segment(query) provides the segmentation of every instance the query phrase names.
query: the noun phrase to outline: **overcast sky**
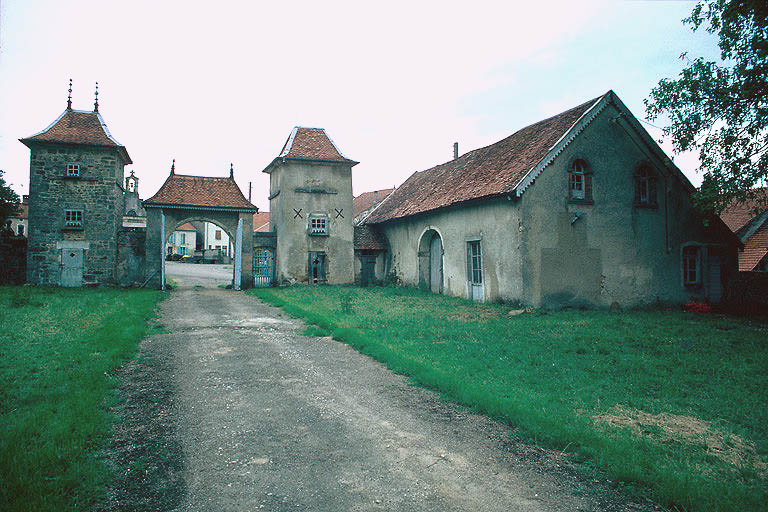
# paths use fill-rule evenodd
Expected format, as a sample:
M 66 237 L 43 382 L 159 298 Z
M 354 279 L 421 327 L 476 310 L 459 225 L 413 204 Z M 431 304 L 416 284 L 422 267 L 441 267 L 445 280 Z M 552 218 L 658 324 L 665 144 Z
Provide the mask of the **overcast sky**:
M 660 78 L 676 76 L 681 68 L 680 54 L 716 56 L 715 39 L 705 34 L 694 34 L 681 23 L 695 4 L 687 1 L 535 2 L 423 2 L 303 1 L 281 2 L 172 1 L 0 0 L 0 168 L 17 193 L 28 192 L 29 150 L 16 140 L 44 129 L 65 109 L 69 77 L 74 80 L 73 109 L 93 109 L 94 81 L 99 81 L 99 109 L 114 137 L 129 150 L 137 176 L 142 199 L 151 196 L 165 180 L 174 157 L 178 173 L 226 177 L 232 161 L 237 181 L 247 196 L 248 182 L 253 182 L 253 203 L 268 210 L 268 178 L 260 171 L 279 153 L 293 126 L 324 127 L 345 155 L 362 163 L 353 168 L 354 194 L 401 184 L 411 174 L 451 159 L 453 142 L 459 142 L 460 153 L 498 141 L 525 126 L 558 113 L 613 89 L 638 118 L 644 119 L 643 101 Z M 695 156 L 677 156 L 674 161 L 698 185 Z M 657 140 L 659 131 L 644 125 Z

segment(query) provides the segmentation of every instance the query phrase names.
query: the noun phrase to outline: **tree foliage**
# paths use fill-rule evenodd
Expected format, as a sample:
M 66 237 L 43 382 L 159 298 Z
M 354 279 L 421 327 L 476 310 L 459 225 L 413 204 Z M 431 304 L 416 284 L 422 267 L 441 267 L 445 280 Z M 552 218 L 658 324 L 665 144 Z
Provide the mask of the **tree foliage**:
M 672 140 L 675 153 L 691 150 L 699 150 L 704 183 L 697 195 L 697 203 L 703 208 L 719 212 L 733 200 L 756 199 L 754 187 L 768 185 L 768 3 L 763 0 L 707 0 L 697 4 L 689 17 L 683 20 L 695 31 L 701 28 L 719 37 L 721 63 L 712 62 L 699 57 L 691 61 L 685 53 L 680 57 L 689 63 L 676 79 L 662 79 L 645 102 L 648 117 L 652 120 L 665 114 L 669 119 L 669 125 L 663 130 Z
M 10 187 L 6 185 L 3 175 L 4 171 L 0 169 L 0 229 L 5 229 L 5 225 L 6 221 L 9 217 L 17 214 L 19 209 L 19 197 Z

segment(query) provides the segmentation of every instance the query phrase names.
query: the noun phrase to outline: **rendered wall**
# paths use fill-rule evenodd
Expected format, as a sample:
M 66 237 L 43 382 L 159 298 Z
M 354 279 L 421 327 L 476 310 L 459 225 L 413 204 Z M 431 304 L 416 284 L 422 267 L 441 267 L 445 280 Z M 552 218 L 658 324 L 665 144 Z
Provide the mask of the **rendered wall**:
M 483 264 L 483 294 L 485 302 L 501 299 L 510 301 L 521 300 L 523 293 L 520 260 L 520 216 L 517 202 L 504 199 L 480 202 L 469 205 L 453 207 L 409 218 L 387 222 L 381 228 L 389 243 L 391 250 L 391 269 L 404 284 L 419 285 L 420 276 L 419 261 L 420 241 L 425 232 L 432 229 L 441 235 L 443 246 L 443 292 L 449 295 L 469 297 L 467 269 L 467 241 L 480 239 Z
M 705 297 L 709 285 L 706 281 L 698 288 L 683 286 L 682 265 L 682 248 L 685 243 L 718 244 L 722 247 L 711 247 L 706 254 L 720 252 L 726 271 L 732 271 L 736 248 L 724 246 L 725 239 L 706 227 L 691 206 L 690 199 L 680 180 L 659 162 L 631 131 L 626 121 L 615 120 L 619 112 L 609 105 L 536 179 L 521 198 L 523 244 L 521 253 L 523 266 L 524 302 L 538 306 L 589 305 L 608 306 L 615 302 L 625 307 L 660 302 L 686 302 L 692 297 Z M 585 160 L 593 174 L 593 204 L 573 204 L 568 201 L 568 168 L 577 157 Z M 637 207 L 634 203 L 634 172 L 641 163 L 648 163 L 657 175 L 657 207 Z
M 278 282 L 287 281 L 308 282 L 308 252 L 326 252 L 327 262 L 326 278 L 329 284 L 346 284 L 354 282 L 353 229 L 352 186 L 350 165 L 320 162 L 300 162 L 288 160 L 271 168 L 270 177 L 270 229 L 277 233 L 276 276 Z M 328 236 L 309 235 L 309 216 L 314 214 L 328 216 Z

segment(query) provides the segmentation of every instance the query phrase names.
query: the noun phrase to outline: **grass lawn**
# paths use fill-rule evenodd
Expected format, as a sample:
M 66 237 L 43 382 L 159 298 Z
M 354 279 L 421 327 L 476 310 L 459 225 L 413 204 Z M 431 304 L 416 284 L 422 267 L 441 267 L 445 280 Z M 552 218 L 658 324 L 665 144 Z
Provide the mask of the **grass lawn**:
M 515 426 L 529 439 L 570 452 L 575 459 L 597 467 L 619 482 L 630 484 L 663 504 L 685 510 L 714 511 L 766 510 L 768 498 L 768 323 L 674 311 L 588 311 L 532 312 L 510 317 L 508 308 L 425 293 L 410 288 L 372 288 L 295 286 L 281 289 L 256 289 L 249 292 L 313 324 L 306 330 L 309 335 L 328 334 L 387 364 L 390 368 L 450 398 Z
M 88 509 L 102 498 L 109 474 L 99 455 L 109 435 L 110 417 L 108 407 L 114 398 L 112 392 L 117 383 L 110 373 L 136 351 L 138 341 L 148 333 L 148 323 L 162 294 L 156 291 L 103 289 L 64 289 L 21 287 L 0 287 L 0 310 L 2 329 L 0 333 L 0 509 L 4 511 L 77 510 Z

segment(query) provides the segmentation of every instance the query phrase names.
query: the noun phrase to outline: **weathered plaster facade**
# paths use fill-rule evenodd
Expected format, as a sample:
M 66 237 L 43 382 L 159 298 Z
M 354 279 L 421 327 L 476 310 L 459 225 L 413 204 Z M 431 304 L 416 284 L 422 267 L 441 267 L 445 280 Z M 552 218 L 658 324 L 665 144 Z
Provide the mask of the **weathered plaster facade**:
M 402 281 L 438 292 L 480 300 L 501 300 L 539 307 L 637 305 L 698 300 L 719 301 L 730 279 L 735 276 L 739 242 L 714 219 L 705 220 L 692 206 L 690 196 L 694 188 L 657 146 L 611 91 L 596 101 L 579 106 L 578 118 L 569 111 L 559 116 L 569 120 L 559 126 L 557 115 L 478 152 L 494 158 L 488 167 L 475 153 L 412 176 L 418 186 L 405 184 L 382 203 L 383 213 L 372 212 L 373 220 L 389 241 L 391 268 Z M 436 202 L 425 182 L 438 189 L 435 179 L 457 181 L 468 171 L 477 177 L 462 186 L 497 190 L 488 196 L 419 212 L 419 205 Z M 527 150 L 527 140 L 542 147 L 529 172 L 508 173 L 515 180 L 505 189 L 489 181 L 479 185 L 473 180 L 499 176 L 499 162 L 512 161 Z M 571 197 L 571 172 L 578 160 L 586 163 L 588 178 L 582 178 L 589 191 L 585 198 Z M 637 176 L 641 166 L 651 173 L 653 201 L 637 202 Z M 477 249 L 482 272 L 482 286 L 472 286 L 471 249 Z M 685 282 L 684 251 L 695 250 L 695 282 Z M 538 126 L 548 130 L 549 141 L 542 143 Z M 466 187 L 456 194 L 466 194 Z

